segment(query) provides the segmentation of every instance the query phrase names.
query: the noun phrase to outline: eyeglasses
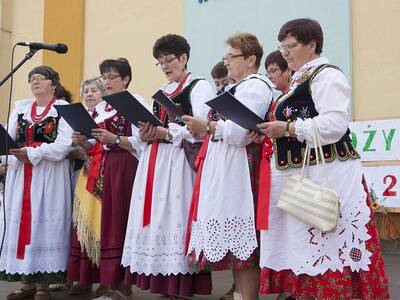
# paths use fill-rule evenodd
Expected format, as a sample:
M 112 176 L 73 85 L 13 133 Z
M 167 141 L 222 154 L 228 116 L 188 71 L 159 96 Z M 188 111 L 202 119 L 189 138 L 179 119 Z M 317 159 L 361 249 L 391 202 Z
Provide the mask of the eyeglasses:
M 179 59 L 178 58 L 176 55 L 175 57 L 167 59 L 166 59 L 163 61 L 158 60 L 158 62 L 154 65 L 157 67 L 165 65 L 170 65 L 175 59 Z
M 278 45 L 278 50 L 282 53 L 286 51 L 289 52 L 299 45 L 301 43 L 297 42 L 293 42 L 295 43 L 287 44 L 282 44 Z
M 109 80 L 114 80 L 114 79 L 122 76 L 118 74 L 110 74 L 106 75 L 102 75 L 98 78 L 104 81 Z
M 267 69 L 267 75 L 271 75 L 270 76 L 279 70 L 278 68 L 269 68 L 271 69 Z
M 229 62 L 233 59 L 235 58 L 244 56 L 244 54 L 231 55 L 229 54 L 225 56 L 220 59 L 225 62 L 225 61 Z
M 28 81 L 28 83 L 31 83 L 35 81 L 40 82 L 47 80 L 49 80 L 46 76 L 42 75 L 37 75 L 39 76 L 31 76 Z

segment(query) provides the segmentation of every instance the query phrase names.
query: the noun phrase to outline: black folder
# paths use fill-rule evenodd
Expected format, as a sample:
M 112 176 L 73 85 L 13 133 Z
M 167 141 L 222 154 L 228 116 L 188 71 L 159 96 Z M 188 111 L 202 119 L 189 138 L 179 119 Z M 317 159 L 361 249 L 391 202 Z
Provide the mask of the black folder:
M 93 139 L 94 138 L 91 133 L 92 130 L 99 127 L 98 126 L 85 108 L 81 103 L 73 103 L 75 104 L 63 105 L 54 105 L 59 114 L 61 115 L 74 131 L 78 131 L 84 135 L 89 139 Z
M 15 141 L 14 141 L 8 133 L 6 129 L 0 123 L 0 155 L 4 155 L 9 154 L 9 150 L 12 149 L 19 148 Z
M 149 122 L 155 126 L 162 126 L 161 121 L 157 118 L 138 100 L 131 94 L 127 90 L 122 92 L 115 93 L 102 98 L 115 109 L 123 116 L 129 120 L 133 124 L 138 127 L 139 127 L 138 121 Z
M 183 113 L 173 101 L 161 90 L 157 91 L 152 97 L 156 102 L 164 107 L 171 113 L 175 116 L 179 117 L 183 116 Z
M 215 110 L 226 118 L 232 121 L 240 126 L 245 129 L 255 131 L 260 134 L 263 134 L 257 126 L 259 124 L 265 122 L 263 119 L 253 112 L 238 100 L 229 92 L 225 92 L 210 101 L 206 102 L 206 104 Z

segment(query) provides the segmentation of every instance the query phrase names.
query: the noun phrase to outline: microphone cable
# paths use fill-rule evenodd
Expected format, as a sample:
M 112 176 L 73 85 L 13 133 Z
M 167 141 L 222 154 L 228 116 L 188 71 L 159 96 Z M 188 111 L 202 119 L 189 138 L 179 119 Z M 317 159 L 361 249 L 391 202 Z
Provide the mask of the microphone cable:
M 2 191 L 3 197 L 2 205 L 3 209 L 3 232 L 0 247 L 0 257 L 2 256 L 3 246 L 4 246 L 4 242 L 6 231 L 6 217 L 5 200 L 6 202 L 5 193 L 6 188 L 5 184 L 5 180 L 7 175 L 8 163 L 8 139 L 6 135 L 6 150 L 5 158 L 6 172 L 4 175 L 4 186 Z M 12 96 L 13 86 L 13 74 L 10 79 L 10 84 L 9 95 L 7 111 L 7 117 L 6 130 L 8 131 L 9 126 L 9 122 L 11 107 Z M 11 65 L 10 70 L 12 70 L 14 66 L 14 62 L 15 50 L 17 44 L 15 44 L 12 49 L 11 58 Z

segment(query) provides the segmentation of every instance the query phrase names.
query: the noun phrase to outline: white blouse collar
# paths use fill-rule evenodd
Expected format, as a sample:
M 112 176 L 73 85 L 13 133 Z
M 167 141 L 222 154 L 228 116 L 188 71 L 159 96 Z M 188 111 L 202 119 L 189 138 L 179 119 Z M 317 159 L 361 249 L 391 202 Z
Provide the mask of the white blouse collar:
M 304 72 L 308 71 L 311 69 L 320 65 L 329 63 L 329 62 L 328 58 L 324 57 L 320 57 L 310 61 L 305 64 L 296 72 L 295 73 L 292 78 L 295 80 L 300 77 L 304 74 Z

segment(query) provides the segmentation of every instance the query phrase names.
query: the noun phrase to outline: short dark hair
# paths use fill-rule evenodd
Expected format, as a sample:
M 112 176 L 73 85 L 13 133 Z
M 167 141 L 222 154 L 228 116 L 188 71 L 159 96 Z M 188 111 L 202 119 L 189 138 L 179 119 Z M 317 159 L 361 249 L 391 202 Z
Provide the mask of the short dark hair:
M 187 54 L 187 60 L 189 60 L 190 54 L 190 46 L 185 38 L 179 35 L 175 34 L 167 34 L 167 35 L 160 37 L 155 43 L 153 47 L 153 56 L 156 60 L 163 55 L 168 55 L 173 54 L 179 58 L 182 54 Z
M 278 40 L 281 41 L 290 35 L 300 42 L 304 44 L 308 44 L 313 41 L 316 43 L 316 48 L 315 50 L 316 54 L 320 54 L 322 52 L 323 42 L 323 33 L 320 24 L 316 21 L 312 19 L 304 18 L 297 19 L 291 20 L 285 23 L 281 28 L 278 35 Z
M 33 68 L 29 73 L 28 76 L 28 82 L 33 74 L 40 74 L 44 76 L 52 82 L 52 85 L 56 87 L 60 85 L 60 78 L 58 72 L 56 71 L 52 68 L 49 66 L 44 65 Z
M 211 71 L 211 75 L 213 79 L 218 79 L 222 78 L 227 77 L 228 73 L 227 67 L 225 65 L 223 61 L 220 61 L 213 67 Z
M 276 63 L 278 66 L 282 71 L 286 71 L 288 69 L 288 65 L 286 60 L 283 57 L 280 51 L 277 50 L 272 52 L 266 57 L 264 65 L 265 65 L 265 69 L 267 70 L 268 66 L 272 64 Z
M 107 59 L 101 62 L 99 66 L 100 73 L 102 74 L 106 72 L 108 72 L 112 69 L 116 70 L 121 77 L 122 79 L 128 76 L 129 76 L 129 79 L 127 83 L 125 88 L 129 88 L 128 87 L 132 79 L 132 70 L 128 60 L 125 58 L 118 58 L 116 59 Z
M 226 44 L 232 47 L 232 48 L 241 50 L 241 51 L 245 58 L 251 57 L 250 56 L 255 54 L 256 60 L 255 65 L 257 69 L 259 68 L 263 54 L 263 49 L 256 36 L 250 33 L 243 32 L 245 33 L 239 33 L 229 37 L 226 41 Z

